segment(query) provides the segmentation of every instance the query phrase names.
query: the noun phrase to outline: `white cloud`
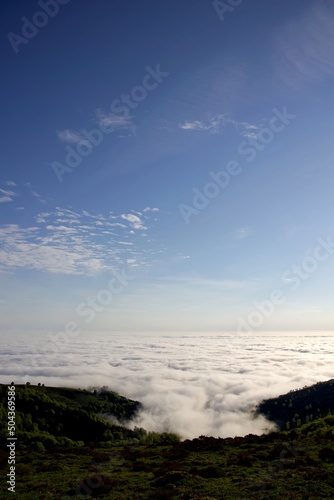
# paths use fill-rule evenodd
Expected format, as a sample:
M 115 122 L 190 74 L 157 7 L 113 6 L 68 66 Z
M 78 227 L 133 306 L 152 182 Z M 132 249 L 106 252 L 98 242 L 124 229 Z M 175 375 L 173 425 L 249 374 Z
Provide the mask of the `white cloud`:
M 69 130 L 71 129 L 67 129 L 63 130 L 58 130 L 57 132 L 57 136 L 60 141 L 63 142 L 71 144 L 77 144 L 81 142 L 87 145 L 90 145 L 90 142 L 84 134 L 80 132 Z
M 46 202 L 41 195 L 37 192 L 33 190 L 32 189 L 31 195 L 32 193 L 32 196 L 36 198 L 42 203 L 46 203 Z
M 179 128 L 184 130 L 197 131 L 207 131 L 214 134 L 219 133 L 222 127 L 230 122 L 226 115 L 217 115 L 213 117 L 206 121 L 196 120 L 190 121 L 186 121 L 183 123 L 179 124 Z
M 253 418 L 252 409 L 264 398 L 273 397 L 316 382 L 334 378 L 333 356 L 333 334 L 316 332 L 288 333 L 258 333 L 250 335 L 221 332 L 216 334 L 163 333 L 159 334 L 121 335 L 109 331 L 104 334 L 84 333 L 66 343 L 62 339 L 55 345 L 46 334 L 40 337 L 22 336 L 19 342 L 14 339 L 9 347 L 5 336 L 0 342 L 0 376 L 4 382 L 13 380 L 17 383 L 31 382 L 57 386 L 73 386 L 82 388 L 108 386 L 126 396 L 144 403 L 144 409 L 133 423 L 152 431 L 170 431 L 179 433 L 183 438 L 192 438 L 201 435 L 208 435 L 225 437 L 252 433 L 260 434 L 273 427 L 263 418 Z
M 115 130 L 129 130 L 134 136 L 136 132 L 136 128 L 133 122 L 133 116 L 120 116 L 116 114 L 112 113 L 105 113 L 100 109 L 95 110 L 95 120 L 101 128 L 106 127 L 111 127 Z M 60 141 L 70 144 L 77 144 L 81 142 L 86 145 L 90 145 L 91 143 L 89 139 L 87 130 L 77 131 L 69 129 L 57 130 L 57 136 Z
M 155 208 L 145 207 L 143 210 L 143 212 L 149 212 L 147 211 L 158 212 L 159 210 L 159 208 L 153 207 Z
M 259 126 L 245 122 L 233 122 L 234 125 L 239 129 L 242 136 L 251 139 L 256 139 L 258 135 L 260 128 Z
M 217 134 L 221 132 L 227 125 L 231 125 L 235 127 L 240 132 L 243 137 L 252 138 L 256 138 L 259 130 L 259 125 L 251 124 L 247 122 L 240 122 L 231 118 L 226 114 L 221 114 L 210 118 L 210 119 L 205 121 L 201 120 L 186 121 L 179 124 L 179 128 L 189 131 L 201 131 L 208 132 L 212 134 Z
M 144 225 L 141 219 L 137 216 L 133 214 L 122 214 L 121 217 L 122 219 L 127 220 L 131 224 L 134 229 L 147 229 Z
M 46 223 L 46 219 L 52 216 L 52 212 L 42 212 L 44 213 L 40 213 L 35 217 L 35 221 L 38 223 Z
M 124 129 L 133 128 L 133 117 L 129 115 L 130 116 L 120 116 L 116 114 L 112 113 L 104 113 L 101 109 L 97 109 L 95 113 L 98 124 L 102 126 L 107 127 L 113 126 L 115 130 L 116 129 Z
M 148 265 L 154 261 L 155 252 L 145 232 L 149 230 L 138 216 L 131 214 L 114 215 L 113 220 L 122 220 L 122 222 L 110 222 L 109 217 L 101 214 L 92 214 L 86 211 L 78 212 L 67 209 L 58 208 L 54 211 L 42 212 L 36 215 L 34 226 L 23 227 L 16 224 L 9 224 L 0 227 L 0 272 L 8 271 L 23 268 L 56 273 L 77 275 L 94 273 L 108 269 L 113 269 L 129 259 L 133 259 L 133 253 L 137 252 L 136 260 L 138 264 Z M 153 220 L 146 216 L 146 223 L 153 224 Z
M 99 109 L 95 113 L 97 122 L 99 126 L 102 130 L 105 127 L 110 129 L 111 126 L 113 131 L 118 131 L 118 138 L 125 138 L 131 136 L 136 136 L 137 132 L 137 128 L 133 121 L 133 116 L 120 116 L 116 114 L 112 113 L 106 113 Z M 121 131 L 126 131 L 126 133 L 121 133 Z
M 196 120 L 194 121 L 186 121 L 182 124 L 179 124 L 179 127 L 184 130 L 205 130 L 206 128 L 205 124 L 203 122 Z
M 13 197 L 17 196 L 17 193 L 13 192 L 14 191 L 5 190 L 0 188 L 0 203 L 11 202 L 13 201 Z

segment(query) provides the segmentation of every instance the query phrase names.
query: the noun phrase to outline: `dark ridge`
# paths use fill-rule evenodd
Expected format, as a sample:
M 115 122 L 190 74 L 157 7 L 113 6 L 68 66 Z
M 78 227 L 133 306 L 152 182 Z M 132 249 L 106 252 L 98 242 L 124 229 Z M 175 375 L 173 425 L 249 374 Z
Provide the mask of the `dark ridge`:
M 293 428 L 297 428 L 304 424 L 311 422 L 319 418 L 334 414 L 334 379 L 324 382 L 320 382 L 308 387 L 297 390 L 293 390 L 286 394 L 278 397 L 265 400 L 260 403 L 257 408 L 257 414 L 263 414 L 267 419 L 276 423 L 281 430 L 288 430 Z

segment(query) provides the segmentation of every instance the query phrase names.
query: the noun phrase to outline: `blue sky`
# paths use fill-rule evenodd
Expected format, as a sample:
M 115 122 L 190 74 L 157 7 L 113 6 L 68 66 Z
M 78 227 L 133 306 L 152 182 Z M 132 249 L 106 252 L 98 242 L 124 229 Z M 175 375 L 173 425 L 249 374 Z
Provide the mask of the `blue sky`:
M 334 6 L 329 0 L 313 0 L 240 2 L 238 6 L 201 0 L 122 2 L 118 0 L 44 2 L 14 1 L 1 6 L 2 128 L 0 203 L 1 332 L 61 332 L 70 321 L 85 331 L 182 331 L 332 330 L 332 278 L 334 269 L 333 188 Z

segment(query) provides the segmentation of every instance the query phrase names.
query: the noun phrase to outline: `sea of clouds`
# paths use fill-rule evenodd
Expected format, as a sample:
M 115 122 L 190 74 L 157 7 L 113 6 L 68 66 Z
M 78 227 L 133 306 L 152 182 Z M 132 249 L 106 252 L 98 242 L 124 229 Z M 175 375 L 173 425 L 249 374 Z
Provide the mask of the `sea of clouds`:
M 52 351 L 43 351 L 43 345 L 47 345 L 47 336 L 34 336 L 27 334 L 0 340 L 0 383 L 41 383 L 52 386 L 68 386 L 84 388 L 107 386 L 123 395 L 143 403 L 144 407 L 131 426 L 141 426 L 148 430 L 176 432 L 183 438 L 192 438 L 201 435 L 220 437 L 263 433 L 273 429 L 273 425 L 261 417 L 254 417 L 253 408 L 264 398 L 273 397 L 304 386 L 334 378 L 333 356 L 334 352 L 334 333 L 282 333 L 234 334 L 170 334 L 166 333 L 148 334 L 102 333 L 89 335 L 85 333 Z

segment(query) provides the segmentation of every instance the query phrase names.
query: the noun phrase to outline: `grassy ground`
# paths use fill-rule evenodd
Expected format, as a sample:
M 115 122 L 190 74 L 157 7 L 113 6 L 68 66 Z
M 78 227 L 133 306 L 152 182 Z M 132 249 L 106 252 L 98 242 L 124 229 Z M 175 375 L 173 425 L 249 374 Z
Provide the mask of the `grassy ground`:
M 334 442 L 333 435 L 326 436 L 313 431 L 308 433 L 302 428 L 297 432 L 277 433 L 264 436 L 250 436 L 243 438 L 225 439 L 201 438 L 172 445 L 150 445 L 123 443 L 100 447 L 87 447 L 41 452 L 26 450 L 18 450 L 17 480 L 15 497 L 23 500 L 89 498 L 129 500 L 138 499 L 189 499 L 264 499 L 305 499 L 334 498 Z M 3 474 L 1 481 L 2 498 L 12 498 L 6 491 L 5 479 Z M 4 466 L 8 454 L 1 451 L 1 461 Z

